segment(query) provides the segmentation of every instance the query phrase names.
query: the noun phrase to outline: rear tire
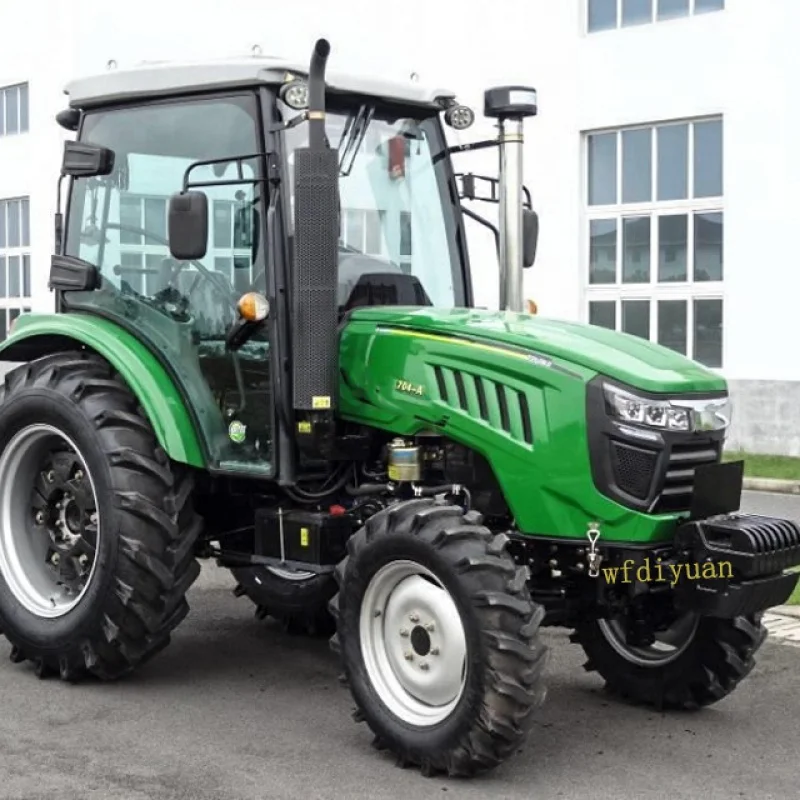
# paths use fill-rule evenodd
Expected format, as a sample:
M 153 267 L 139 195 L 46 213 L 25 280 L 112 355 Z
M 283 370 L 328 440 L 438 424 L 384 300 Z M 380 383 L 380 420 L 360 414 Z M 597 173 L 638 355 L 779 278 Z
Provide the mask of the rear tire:
M 481 515 L 442 502 L 421 499 L 397 503 L 376 514 L 348 541 L 348 555 L 337 568 L 338 594 L 330 604 L 339 629 L 331 645 L 340 652 L 345 674 L 357 706 L 355 718 L 366 721 L 376 736 L 376 746 L 393 751 L 401 765 L 417 765 L 426 776 L 438 773 L 467 776 L 493 768 L 517 751 L 532 725 L 534 709 L 545 699 L 542 677 L 547 651 L 538 638 L 543 610 L 531 600 L 527 587 L 528 570 L 517 566 L 506 549 L 507 536 L 494 534 L 481 524 Z
M 270 616 L 278 621 L 287 632 L 297 634 L 307 634 L 311 636 L 329 636 L 335 631 L 335 623 L 328 610 L 328 603 L 336 592 L 336 582 L 330 574 L 319 575 L 304 573 L 284 576 L 265 566 L 258 565 L 253 567 L 233 568 L 232 573 L 238 583 L 234 593 L 238 596 L 247 596 L 256 606 L 256 617 L 260 619 Z
M 755 666 L 754 655 L 766 639 L 767 631 L 760 622 L 760 614 L 726 619 L 701 617 L 672 654 L 665 651 L 661 660 L 655 657 L 648 663 L 647 651 L 626 646 L 611 624 L 604 621 L 588 621 L 578 626 L 571 640 L 581 645 L 589 658 L 584 666 L 587 671 L 596 671 L 605 679 L 607 690 L 612 694 L 630 701 L 663 709 L 696 709 L 716 703 L 730 694 Z
M 92 354 L 72 352 L 47 356 L 10 372 L 0 393 L 0 473 L 7 477 L 0 485 L 0 628 L 12 645 L 11 661 L 32 661 L 40 678 L 52 673 L 72 682 L 90 674 L 102 679 L 116 679 L 138 667 L 169 643 L 171 632 L 189 612 L 184 594 L 200 572 L 193 549 L 202 525 L 191 504 L 192 480 L 186 469 L 170 463 L 132 393 L 106 361 Z

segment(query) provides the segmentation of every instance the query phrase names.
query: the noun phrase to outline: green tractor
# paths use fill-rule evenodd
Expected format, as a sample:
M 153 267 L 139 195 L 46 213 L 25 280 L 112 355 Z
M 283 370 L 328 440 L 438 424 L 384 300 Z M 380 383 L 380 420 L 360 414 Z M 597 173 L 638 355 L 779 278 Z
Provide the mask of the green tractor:
M 522 275 L 535 260 L 538 220 L 522 182 L 523 119 L 537 114 L 536 91 L 515 85 L 486 91 L 484 114 L 496 121 L 498 136 L 490 141 L 449 148 L 442 124 L 464 131 L 475 116 L 450 93 L 325 72 L 329 44 L 320 39 L 306 68 L 263 56 L 221 63 L 145 66 L 73 81 L 59 124 L 78 138 L 65 144 L 50 280 L 57 310 L 18 317 L 0 357 L 23 364 L 7 374 L 0 404 L 0 628 L 11 644 L 11 661 L 32 663 L 39 677 L 116 679 L 163 649 L 188 610 L 186 595 L 205 557 L 234 572 L 239 594 L 290 628 L 330 634 L 357 709 L 381 747 L 427 774 L 469 775 L 496 766 L 520 748 L 544 697 L 542 625 L 568 627 L 612 692 L 659 707 L 701 707 L 722 699 L 747 675 L 765 635 L 760 614 L 787 599 L 798 579 L 800 527 L 786 520 L 739 514 L 743 465 L 720 462 L 729 413 L 725 380 L 691 360 L 635 337 L 523 313 Z M 495 231 L 500 258 L 500 311 L 476 308 L 464 231 L 468 216 Z M 498 146 L 500 179 L 453 171 L 453 153 Z M 498 226 L 461 204 L 464 198 L 498 204 Z M 61 213 L 62 179 L 68 179 L 68 202 Z

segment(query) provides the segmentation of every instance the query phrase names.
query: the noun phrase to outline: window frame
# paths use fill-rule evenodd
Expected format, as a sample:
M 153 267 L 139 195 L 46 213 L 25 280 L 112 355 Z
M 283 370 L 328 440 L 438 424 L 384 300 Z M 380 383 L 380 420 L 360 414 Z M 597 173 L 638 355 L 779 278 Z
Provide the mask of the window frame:
M 703 300 L 722 300 L 722 343 L 719 366 L 708 367 L 714 370 L 723 370 L 725 363 L 725 214 L 724 157 L 725 121 L 722 114 L 656 121 L 627 126 L 594 129 L 581 132 L 581 205 L 580 242 L 581 284 L 580 320 L 589 323 L 592 302 L 613 302 L 615 311 L 615 331 L 623 331 L 623 302 L 638 300 L 650 301 L 649 340 L 658 343 L 659 300 L 684 300 L 687 306 L 686 355 L 693 359 L 695 354 L 695 302 Z M 657 200 L 658 184 L 657 128 L 662 125 L 687 125 L 689 129 L 687 156 L 687 198 L 663 201 Z M 651 200 L 644 202 L 622 203 L 623 173 L 622 144 L 624 131 L 651 130 Z M 693 197 L 695 185 L 694 145 L 696 124 L 718 120 L 721 126 L 722 194 L 708 197 Z M 616 204 L 589 205 L 589 144 L 591 135 L 616 134 Z M 672 215 L 685 215 L 687 219 L 687 260 L 685 281 L 658 281 L 659 252 L 658 218 Z M 696 280 L 695 221 L 696 215 L 718 213 L 722 215 L 722 275 L 720 280 Z M 623 282 L 624 251 L 624 219 L 644 217 L 650 219 L 650 239 L 649 280 L 640 282 Z M 616 222 L 616 243 L 615 278 L 613 283 L 591 283 L 590 265 L 591 223 L 596 220 L 612 220 Z

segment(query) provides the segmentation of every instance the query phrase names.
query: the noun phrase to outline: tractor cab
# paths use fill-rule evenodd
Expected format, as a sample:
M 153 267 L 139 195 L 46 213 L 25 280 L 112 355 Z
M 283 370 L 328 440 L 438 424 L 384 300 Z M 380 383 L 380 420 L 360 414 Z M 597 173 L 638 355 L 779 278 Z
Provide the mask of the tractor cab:
M 52 282 L 60 311 L 100 315 L 127 330 L 157 354 L 194 412 L 206 461 L 213 471 L 275 478 L 292 472 L 293 411 L 331 411 L 336 393 L 334 384 L 338 328 L 354 310 L 372 305 L 427 306 L 443 309 L 470 307 L 473 302 L 460 196 L 476 197 L 476 176 L 455 176 L 442 123 L 464 130 L 475 116 L 448 91 L 341 76 L 328 77 L 322 95 L 314 99 L 313 77 L 296 65 L 256 56 L 242 61 L 187 65 L 154 65 L 77 80 L 67 86 L 70 107 L 58 117 L 62 126 L 76 132 L 78 141 L 66 143 L 61 177 L 71 178 L 65 219 L 58 212 Z M 313 150 L 328 157 L 329 174 L 298 172 L 298 160 Z M 307 378 L 314 384 L 298 407 L 289 390 Z M 512 207 L 507 219 L 530 218 L 533 212 Z M 324 123 L 321 141 L 310 147 L 315 127 Z M 279 455 L 279 428 L 284 424 L 285 452 Z M 486 199 L 498 201 L 495 180 Z

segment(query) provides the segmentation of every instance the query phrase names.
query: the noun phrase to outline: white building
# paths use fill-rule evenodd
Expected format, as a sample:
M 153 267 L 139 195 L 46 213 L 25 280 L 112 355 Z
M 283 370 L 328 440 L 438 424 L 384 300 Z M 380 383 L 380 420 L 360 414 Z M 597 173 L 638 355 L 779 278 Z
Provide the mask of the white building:
M 0 332 L 21 309 L 48 310 L 52 303 L 47 284 L 62 132 L 53 116 L 66 105 L 62 87 L 72 77 L 105 70 L 110 59 L 123 68 L 144 61 L 250 54 L 252 47 L 305 60 L 317 35 L 332 40 L 331 67 L 401 80 L 417 72 L 422 82 L 451 87 L 480 114 L 483 88 L 504 83 L 532 84 L 539 90 L 540 116 L 528 122 L 525 173 L 543 224 L 537 262 L 527 277 L 527 290 L 543 315 L 590 321 L 654 339 L 702 361 L 728 377 L 737 405 L 731 444 L 758 451 L 800 455 L 800 316 L 794 308 L 800 295 L 800 270 L 795 265 L 795 190 L 800 184 L 800 159 L 791 136 L 798 126 L 800 1 L 779 0 L 503 0 L 474 14 L 454 0 L 380 5 L 373 0 L 299 0 L 291 5 L 264 0 L 138 2 L 135 15 L 96 0 L 55 3 L 50 0 L 0 0 L 5 45 L 0 50 Z M 474 225 L 471 235 L 478 304 L 496 304 L 496 263 L 491 239 Z M 496 154 L 459 155 L 461 169 L 490 173 L 496 170 Z M 483 120 L 459 137 L 463 142 L 491 135 L 491 126 Z M 351 236 L 368 238 L 367 221 L 351 220 Z

